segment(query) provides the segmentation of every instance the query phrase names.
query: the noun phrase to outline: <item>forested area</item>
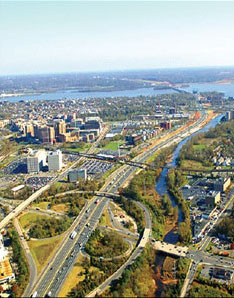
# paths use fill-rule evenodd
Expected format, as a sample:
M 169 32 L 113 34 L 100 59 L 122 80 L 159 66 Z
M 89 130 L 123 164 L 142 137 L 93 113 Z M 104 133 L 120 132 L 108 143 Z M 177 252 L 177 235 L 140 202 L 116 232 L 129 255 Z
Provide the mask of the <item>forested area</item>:
M 16 283 L 13 285 L 12 290 L 12 297 L 20 297 L 23 293 L 28 283 L 29 277 L 29 270 L 27 261 L 20 243 L 19 237 L 17 233 L 14 229 L 10 228 L 8 231 L 11 242 L 11 246 L 13 251 L 13 260 L 17 265 L 18 271 L 17 269 L 16 276 Z
M 169 285 L 162 293 L 162 297 L 169 297 L 167 298 L 176 297 L 174 298 L 180 297 L 181 290 L 183 286 L 189 266 L 190 262 L 190 260 L 186 258 L 178 258 L 176 262 L 176 275 L 177 283 L 174 285 Z M 191 297 L 193 297 L 192 295 Z
M 134 219 L 137 225 L 138 231 L 140 233 L 142 232 L 145 226 L 145 218 L 144 213 L 142 210 L 134 201 L 130 200 L 127 199 L 122 196 L 120 198 L 116 198 L 115 201 L 122 209 L 126 211 L 126 213 Z
M 99 104 L 100 110 L 98 115 L 105 121 L 118 121 L 129 120 L 133 119 L 137 115 L 153 115 L 155 112 L 155 107 L 160 104 L 161 107 L 166 106 L 164 107 L 177 106 L 181 108 L 186 107 L 195 107 L 195 99 L 194 95 L 190 94 L 180 93 L 174 93 L 172 94 L 166 94 L 148 97 L 144 96 L 134 97 L 120 97 L 116 100 L 114 99 L 100 98 Z
M 115 256 L 119 256 L 125 253 L 128 249 L 129 245 L 124 241 L 120 235 L 115 232 L 109 231 L 101 231 L 101 230 L 97 228 L 91 235 L 85 247 L 86 252 L 91 256 L 101 257 L 106 258 L 111 258 Z
M 70 292 L 67 296 L 68 297 L 84 297 L 93 290 L 97 287 L 106 279 L 111 275 L 125 262 L 126 262 L 126 258 L 116 259 L 111 260 L 113 261 L 103 261 L 93 257 L 89 258 L 91 259 L 85 258 L 81 264 L 84 269 L 84 276 L 85 276 L 84 280 L 78 283 Z
M 51 218 L 49 217 L 45 219 L 38 219 L 36 223 L 30 228 L 29 232 L 29 236 L 32 238 L 39 238 L 39 239 L 52 237 L 60 234 L 66 231 L 70 226 L 72 222 L 71 218 L 65 217 L 61 218 L 63 219 Z
M 102 297 L 154 297 L 155 293 L 155 289 L 154 272 L 153 268 L 155 261 L 155 251 L 147 246 L 141 255 L 126 269 L 124 271 L 122 275 L 107 291 L 102 294 Z
M 218 297 L 234 297 L 234 285 L 225 285 L 218 282 L 215 282 L 208 278 L 204 277 L 198 272 L 196 275 L 191 288 L 189 292 L 189 297 L 193 297 L 197 298 L 204 297 L 211 297 L 209 298 Z
M 225 237 L 230 237 L 232 242 L 234 242 L 234 207 L 233 205 L 230 215 L 224 217 L 221 222 L 219 222 L 215 229 L 215 231 L 217 234 L 221 234 L 227 236 Z
M 191 160 L 199 162 L 205 167 L 209 167 L 213 165 L 211 160 L 213 156 L 213 151 L 219 146 L 219 150 L 221 155 L 226 156 L 230 156 L 234 157 L 234 120 L 233 120 L 219 124 L 214 128 L 211 128 L 208 132 L 199 134 L 200 135 L 195 136 L 184 145 L 181 150 L 178 159 L 178 165 L 182 165 L 183 160 Z
M 138 175 L 133 178 L 128 187 L 123 190 L 123 195 L 127 197 L 141 202 L 148 207 L 151 214 L 152 226 L 152 234 L 155 239 L 162 239 L 164 235 L 165 225 L 167 217 L 173 217 L 175 222 L 177 219 L 178 211 L 177 207 L 173 208 L 172 207 L 168 197 L 161 198 L 155 191 L 155 184 L 160 175 L 161 171 L 161 167 L 165 165 L 167 160 L 174 150 L 174 146 L 171 146 L 160 151 L 154 159 L 152 163 L 157 169 L 153 171 L 149 170 L 140 172 Z
M 168 172 L 167 180 L 168 190 L 170 194 L 174 196 L 174 197 L 177 201 L 178 205 L 180 205 L 182 209 L 182 212 L 184 221 L 179 224 L 178 235 L 179 235 L 179 239 L 181 243 L 186 244 L 190 243 L 190 242 L 192 238 L 191 229 L 190 214 L 189 207 L 187 203 L 183 198 L 183 195 L 180 189 L 186 182 L 186 176 L 182 174 L 180 170 L 172 168 Z

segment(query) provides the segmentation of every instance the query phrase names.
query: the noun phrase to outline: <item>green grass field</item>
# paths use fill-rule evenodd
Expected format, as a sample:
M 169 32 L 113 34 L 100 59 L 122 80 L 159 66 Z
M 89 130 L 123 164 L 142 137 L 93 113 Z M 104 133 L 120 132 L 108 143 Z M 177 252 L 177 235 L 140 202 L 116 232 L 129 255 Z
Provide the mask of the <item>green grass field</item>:
M 72 148 L 67 148 L 67 150 L 75 152 L 79 152 L 88 150 L 91 146 L 91 144 L 86 144 L 85 146 L 81 148 L 82 147 Z
M 109 142 L 106 146 L 101 148 L 101 149 L 112 150 L 118 150 L 118 145 L 120 146 L 125 143 L 122 141 L 112 141 L 114 142 Z
M 42 202 L 38 203 L 34 203 L 33 202 L 32 207 L 37 207 L 41 209 L 45 209 L 46 210 L 49 203 L 50 202 Z
M 28 212 L 24 214 L 19 218 L 19 221 L 23 229 L 28 229 L 32 225 L 38 221 L 38 219 L 46 219 L 49 217 L 45 216 L 35 213 L 31 212 Z
M 194 150 L 196 151 L 200 151 L 206 148 L 206 145 L 204 144 L 201 144 L 197 145 L 193 145 Z
M 53 254 L 53 253 L 60 243 L 62 241 L 63 237 L 52 237 L 54 238 L 43 240 L 30 240 L 28 243 L 29 247 L 35 261 L 37 268 L 37 273 L 39 274 L 45 265 Z
M 213 169 L 213 167 L 204 167 L 201 162 L 196 161 L 192 160 L 183 160 L 181 166 L 181 168 L 189 168 L 200 169 L 204 169 L 208 170 L 209 169 Z

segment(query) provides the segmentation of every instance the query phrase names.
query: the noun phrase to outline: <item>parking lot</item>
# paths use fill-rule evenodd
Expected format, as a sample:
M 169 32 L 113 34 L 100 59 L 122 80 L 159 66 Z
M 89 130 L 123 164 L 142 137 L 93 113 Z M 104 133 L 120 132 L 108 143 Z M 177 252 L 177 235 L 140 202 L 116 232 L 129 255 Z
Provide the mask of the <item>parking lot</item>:
M 27 186 L 33 187 L 34 189 L 38 189 L 44 186 L 52 179 L 54 178 L 52 177 L 47 177 L 43 176 L 43 177 L 38 176 L 35 176 L 27 178 L 25 182 Z
M 23 159 L 18 159 L 11 162 L 2 169 L 1 172 L 4 174 L 11 174 L 26 173 L 27 171 L 26 159 L 25 158 Z
M 63 161 L 66 162 L 72 162 L 79 159 L 80 157 L 78 155 L 70 154 L 63 154 Z
M 232 269 L 227 269 L 220 267 L 209 265 L 203 265 L 201 272 L 201 275 L 209 279 L 214 282 L 217 282 L 229 285 L 233 283 L 233 277 L 234 273 Z
M 81 167 L 83 169 L 87 169 L 87 173 L 90 175 L 94 175 L 94 176 L 98 175 L 103 174 L 111 169 L 114 165 L 111 163 L 104 162 L 91 160 L 87 160 Z

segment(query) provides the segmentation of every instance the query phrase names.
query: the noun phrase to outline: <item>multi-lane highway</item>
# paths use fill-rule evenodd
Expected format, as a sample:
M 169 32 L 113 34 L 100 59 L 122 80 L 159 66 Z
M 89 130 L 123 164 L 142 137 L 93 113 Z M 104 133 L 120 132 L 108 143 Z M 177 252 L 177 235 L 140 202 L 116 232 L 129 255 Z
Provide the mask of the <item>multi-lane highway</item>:
M 96 198 L 91 200 L 89 206 L 84 213 L 80 215 L 80 219 L 75 223 L 74 228 L 78 234 L 74 239 L 69 238 L 69 235 L 65 238 L 62 245 L 47 268 L 40 277 L 35 286 L 33 292 L 38 296 L 42 297 L 49 293 L 54 297 L 58 293 L 68 274 L 72 268 L 80 251 L 87 241 L 92 231 L 96 226 L 108 200 L 106 197 L 102 197 L 96 205 Z M 105 192 L 116 192 L 121 185 L 135 173 L 136 168 L 128 165 L 124 165 L 111 176 L 112 180 L 107 183 L 101 190 Z M 196 130 L 196 125 L 201 125 L 206 116 L 204 114 L 202 118 L 188 130 L 176 134 L 169 139 L 164 141 L 133 159 L 135 161 L 144 162 L 154 153 L 158 150 L 169 145 L 174 142 L 179 141 L 178 137 L 185 137 L 192 129 Z M 137 247 L 126 263 L 114 274 L 113 279 L 117 278 L 128 265 L 141 253 L 142 249 L 141 247 Z M 146 213 L 146 225 L 149 225 L 149 229 L 151 229 L 151 222 L 149 213 L 146 208 L 145 215 Z M 106 286 L 104 285 L 99 289 L 101 290 Z M 90 226 L 87 226 L 88 222 Z
M 25 209 L 34 201 L 44 192 L 50 188 L 52 184 L 53 184 L 57 181 L 62 179 L 67 176 L 68 172 L 84 159 L 82 156 L 80 159 L 73 163 L 70 167 L 66 168 L 63 172 L 59 174 L 55 177 L 46 185 L 35 192 L 27 199 L 18 206 L 3 219 L 0 223 L 0 230 L 6 226 L 12 219 L 18 215 Z M 103 137 L 107 131 L 107 126 L 102 132 L 99 137 L 97 141 L 93 143 L 87 153 L 93 153 L 95 150 L 97 145 Z

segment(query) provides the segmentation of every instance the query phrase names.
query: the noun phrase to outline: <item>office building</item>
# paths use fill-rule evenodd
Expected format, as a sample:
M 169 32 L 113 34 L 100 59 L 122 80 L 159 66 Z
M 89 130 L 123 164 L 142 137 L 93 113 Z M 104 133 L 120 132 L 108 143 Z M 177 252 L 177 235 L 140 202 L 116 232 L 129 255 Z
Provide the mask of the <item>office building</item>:
M 63 121 L 60 120 L 56 122 L 54 126 L 55 132 L 55 137 L 58 138 L 61 134 L 65 134 L 66 132 L 66 123 Z
M 54 129 L 53 127 L 45 126 L 41 126 L 38 125 L 34 126 L 34 134 L 35 138 L 38 138 L 41 143 L 46 143 L 53 144 L 55 140 L 55 134 Z
M 160 122 L 160 127 L 165 129 L 166 130 L 172 129 L 171 128 L 171 122 L 170 121 L 166 121 L 161 123 Z
M 83 128 L 85 130 L 90 130 L 95 129 L 93 130 L 98 130 L 99 132 L 100 133 L 102 129 L 102 122 L 100 118 L 98 117 L 87 117 Z
M 33 124 L 26 124 L 24 128 L 24 133 L 27 138 L 34 137 L 34 128 Z
M 27 172 L 30 173 L 36 173 L 42 170 L 43 168 L 46 164 L 46 159 L 47 155 L 45 150 L 40 150 L 36 151 L 32 151 L 34 152 L 29 156 L 27 158 Z
M 76 118 L 78 119 L 73 120 L 70 125 L 71 127 L 80 128 L 83 124 L 84 126 L 84 122 L 82 118 Z
M 75 170 L 70 170 L 68 173 L 68 181 L 71 182 L 78 182 L 76 181 L 80 178 L 86 180 L 87 178 L 87 169 L 73 169 Z
M 57 150 L 53 152 L 49 152 L 48 155 L 48 170 L 51 171 L 60 171 L 62 168 L 62 152 L 59 150 Z
M 220 193 L 219 191 L 210 191 L 207 195 L 205 199 L 205 203 L 207 207 L 213 208 L 220 203 L 221 198 Z

